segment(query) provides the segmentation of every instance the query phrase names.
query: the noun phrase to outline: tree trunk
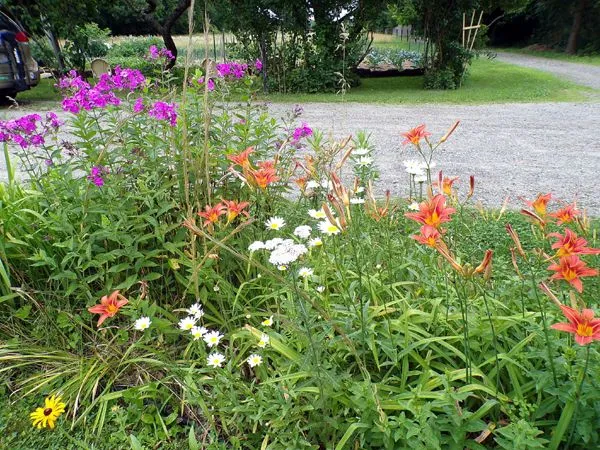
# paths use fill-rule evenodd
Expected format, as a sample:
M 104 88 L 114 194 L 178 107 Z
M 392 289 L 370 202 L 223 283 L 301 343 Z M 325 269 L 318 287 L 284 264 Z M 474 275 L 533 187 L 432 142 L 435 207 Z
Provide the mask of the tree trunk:
M 171 28 L 167 29 L 163 29 L 161 35 L 162 33 L 162 38 L 165 45 L 165 48 L 169 50 L 173 55 L 173 59 L 169 59 L 166 63 L 165 70 L 169 70 L 175 65 L 178 55 L 178 51 L 175 43 L 172 36 Z
M 576 54 L 577 48 L 577 42 L 580 32 L 582 24 L 583 16 L 587 2 L 587 0 L 580 0 L 574 13 L 573 22 L 565 51 L 568 54 Z

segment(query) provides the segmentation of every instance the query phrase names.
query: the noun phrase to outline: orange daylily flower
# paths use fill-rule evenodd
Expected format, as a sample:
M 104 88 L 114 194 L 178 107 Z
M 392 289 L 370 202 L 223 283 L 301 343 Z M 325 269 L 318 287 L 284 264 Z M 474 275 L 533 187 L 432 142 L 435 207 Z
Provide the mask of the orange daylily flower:
M 576 233 L 566 227 L 564 236 L 559 233 L 552 233 L 548 234 L 548 237 L 554 237 L 559 240 L 553 244 L 551 248 L 558 250 L 556 256 L 562 257 L 580 254 L 600 254 L 600 249 L 596 249 L 587 247 L 587 241 L 582 237 L 578 237 Z
M 308 180 L 308 177 L 306 176 L 299 176 L 301 177 L 297 177 L 294 181 L 298 186 L 303 193 L 305 191 Z
M 445 207 L 446 199 L 444 195 L 439 194 L 426 201 L 422 202 L 419 206 L 420 211 L 417 213 L 405 213 L 405 216 L 420 223 L 434 227 L 439 229 L 439 227 L 442 223 L 451 221 L 450 215 L 454 213 L 456 209 Z
M 584 309 L 580 312 L 577 310 L 568 306 L 560 305 L 560 307 L 563 313 L 568 320 L 568 323 L 561 323 L 553 324 L 551 328 L 561 331 L 569 332 L 575 335 L 575 341 L 580 345 L 586 345 L 596 340 L 600 340 L 600 319 L 594 319 L 594 311 L 590 309 Z
M 247 168 L 250 166 L 249 155 L 254 152 L 254 147 L 248 147 L 247 149 L 236 155 L 228 155 L 227 158 L 235 164 L 242 166 L 243 168 Z
M 249 218 L 248 212 L 244 210 L 249 206 L 249 202 L 242 202 L 230 201 L 222 199 L 222 202 L 226 209 L 227 217 L 227 222 L 229 223 L 233 221 L 237 217 L 241 214 Z
M 561 225 L 572 222 L 580 215 L 580 211 L 576 209 L 576 204 L 574 203 L 565 207 L 553 213 L 551 213 L 548 215 L 557 219 L 557 224 Z
M 117 290 L 108 295 L 106 295 L 101 298 L 100 304 L 95 305 L 92 307 L 88 308 L 88 312 L 95 314 L 101 314 L 97 324 L 97 327 L 100 327 L 101 325 L 107 318 L 112 317 L 119 311 L 119 309 L 128 303 L 128 300 Z
M 437 248 L 439 246 L 446 246 L 442 240 L 442 236 L 440 232 L 434 227 L 427 225 L 423 225 L 420 229 L 420 235 L 412 235 L 411 238 L 422 244 L 426 245 L 433 248 Z
M 479 273 L 483 274 L 483 275 L 486 280 L 490 278 L 491 274 L 492 266 L 492 262 L 493 250 L 487 249 L 485 253 L 484 257 L 480 265 L 475 268 L 474 273 Z
M 551 192 L 546 194 L 539 194 L 534 201 L 525 201 L 528 206 L 534 209 L 535 213 L 539 216 L 543 218 L 547 213 L 547 203 L 551 200 L 552 196 Z
M 563 279 L 576 289 L 579 293 L 583 293 L 583 286 L 580 277 L 593 276 L 598 275 L 598 271 L 587 267 L 586 263 L 580 259 L 578 255 L 573 255 L 560 258 L 559 264 L 553 264 L 547 268 L 549 270 L 557 272 L 550 277 L 552 279 Z
M 197 213 L 200 217 L 204 218 L 203 226 L 207 226 L 218 222 L 220 216 L 226 214 L 226 208 L 221 202 L 212 207 L 209 205 L 205 205 L 204 211 L 201 211 Z
M 264 162 L 259 164 L 260 169 L 256 170 L 250 169 L 247 179 L 249 183 L 258 187 L 262 189 L 266 189 L 269 184 L 279 181 L 280 178 L 276 175 L 276 171 L 274 167 L 274 163 L 270 162 Z
M 440 182 L 434 182 L 433 185 L 437 187 L 440 191 L 440 193 L 450 196 L 453 194 L 453 186 L 454 182 L 458 181 L 460 177 L 454 177 L 452 178 L 448 177 L 444 177 L 440 186 Z
M 411 143 L 414 145 L 418 145 L 421 139 L 431 135 L 432 134 L 424 130 L 426 126 L 422 124 L 406 132 L 400 134 L 406 138 L 402 143 L 404 145 Z

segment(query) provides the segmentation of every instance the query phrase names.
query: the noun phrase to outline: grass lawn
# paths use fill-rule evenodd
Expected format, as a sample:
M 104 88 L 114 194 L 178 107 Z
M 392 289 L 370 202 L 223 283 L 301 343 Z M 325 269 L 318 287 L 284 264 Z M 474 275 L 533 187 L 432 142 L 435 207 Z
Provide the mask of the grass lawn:
M 600 55 L 581 56 L 579 55 L 568 55 L 563 52 L 551 50 L 545 51 L 538 51 L 525 48 L 493 48 L 492 51 L 499 51 L 522 54 L 541 57 L 566 61 L 600 66 Z
M 18 93 L 17 97 L 17 101 L 24 106 L 36 106 L 40 102 L 49 102 L 60 101 L 62 98 L 58 90 L 53 87 L 56 82 L 54 78 L 41 79 L 38 86 L 29 90 Z
M 264 99 L 275 102 L 346 102 L 400 104 L 442 103 L 470 104 L 517 102 L 581 101 L 585 99 L 585 94 L 591 90 L 563 80 L 544 72 L 487 59 L 476 59 L 470 69 L 470 73 L 463 86 L 459 90 L 443 91 L 422 90 L 423 77 L 364 78 L 361 85 L 347 93 L 344 100 L 341 95 L 331 94 L 276 94 L 270 95 Z

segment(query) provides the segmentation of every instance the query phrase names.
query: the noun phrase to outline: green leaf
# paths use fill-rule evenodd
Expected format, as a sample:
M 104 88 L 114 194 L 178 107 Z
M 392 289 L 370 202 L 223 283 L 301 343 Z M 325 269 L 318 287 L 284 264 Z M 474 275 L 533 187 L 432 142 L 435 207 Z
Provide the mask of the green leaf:
M 130 434 L 131 448 L 133 450 L 143 450 L 143 448 L 141 444 L 137 438 L 132 434 Z
M 188 442 L 189 450 L 199 450 L 200 446 L 197 440 L 195 433 L 193 423 L 188 436 Z
M 17 310 L 14 314 L 15 317 L 19 318 L 24 320 L 28 318 L 31 310 L 32 306 L 28 304 L 23 306 Z
M 368 428 L 370 427 L 366 424 L 358 422 L 357 422 L 350 425 L 338 443 L 335 448 L 335 450 L 342 450 L 347 442 L 352 436 L 357 429 L 363 428 Z

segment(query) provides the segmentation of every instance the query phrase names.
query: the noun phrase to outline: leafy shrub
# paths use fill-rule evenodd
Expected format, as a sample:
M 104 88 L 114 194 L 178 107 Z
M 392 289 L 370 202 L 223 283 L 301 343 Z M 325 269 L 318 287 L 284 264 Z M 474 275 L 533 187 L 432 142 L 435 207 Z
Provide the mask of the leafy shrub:
M 109 49 L 107 56 L 112 59 L 115 58 L 129 58 L 133 57 L 142 58 L 148 55 L 148 49 L 151 45 L 162 46 L 164 41 L 158 37 L 153 36 L 145 37 L 140 37 L 130 36 L 117 43 L 112 44 Z

